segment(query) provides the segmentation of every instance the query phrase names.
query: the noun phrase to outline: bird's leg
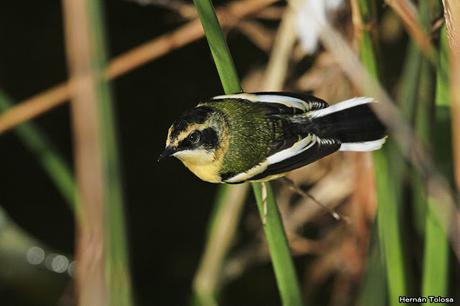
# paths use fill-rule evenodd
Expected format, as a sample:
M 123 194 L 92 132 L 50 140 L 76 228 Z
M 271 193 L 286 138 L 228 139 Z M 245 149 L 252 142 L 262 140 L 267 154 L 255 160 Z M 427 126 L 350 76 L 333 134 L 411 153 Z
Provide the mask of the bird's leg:
M 268 197 L 267 193 L 267 187 L 265 182 L 262 182 L 261 185 L 262 200 L 263 208 L 263 212 L 262 221 L 263 225 L 265 225 L 267 220 L 268 211 L 267 198 Z
M 340 214 L 333 209 L 329 207 L 326 206 L 320 202 L 310 194 L 302 190 L 295 182 L 290 179 L 286 177 L 282 177 L 281 180 L 286 184 L 290 187 L 289 188 L 301 196 L 304 197 L 311 199 L 314 203 L 321 207 L 330 213 L 333 218 L 337 220 L 342 220 L 349 224 L 350 223 L 349 218 Z

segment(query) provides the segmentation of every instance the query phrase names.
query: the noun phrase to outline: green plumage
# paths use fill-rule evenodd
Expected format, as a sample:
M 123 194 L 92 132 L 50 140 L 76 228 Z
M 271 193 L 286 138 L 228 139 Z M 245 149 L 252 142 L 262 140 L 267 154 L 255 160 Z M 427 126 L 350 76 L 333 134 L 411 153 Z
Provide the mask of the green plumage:
M 268 117 L 268 110 L 266 105 L 259 103 L 253 103 L 242 100 L 230 99 L 199 104 L 218 110 L 217 115 L 222 117 L 221 124 L 226 124 L 221 130 L 226 131 L 222 138 L 228 138 L 229 146 L 225 151 L 221 171 L 221 175 L 226 175 L 231 176 L 239 173 L 244 172 L 265 160 L 271 150 L 273 141 L 282 136 L 283 129 L 282 120 Z
M 369 105 L 374 99 L 365 97 L 354 98 L 329 107 L 326 102 L 316 97 L 289 93 L 260 92 L 220 96 L 199 104 L 194 108 L 184 113 L 169 129 L 166 149 L 159 157 L 173 156 L 179 158 L 187 168 L 203 180 L 215 183 L 239 183 L 249 180 L 269 180 L 306 165 L 339 150 L 350 151 L 372 151 L 380 148 L 385 140 L 385 129 L 373 113 Z

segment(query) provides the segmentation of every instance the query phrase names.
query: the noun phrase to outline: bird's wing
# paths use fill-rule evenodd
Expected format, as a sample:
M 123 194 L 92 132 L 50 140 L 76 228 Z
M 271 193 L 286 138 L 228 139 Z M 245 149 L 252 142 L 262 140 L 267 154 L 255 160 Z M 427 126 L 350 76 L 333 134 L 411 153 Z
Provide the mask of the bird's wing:
M 341 147 L 338 141 L 330 139 L 320 139 L 312 133 L 301 131 L 296 131 L 283 134 L 280 139 L 273 139 L 271 154 L 263 161 L 242 173 L 233 174 L 222 179 L 228 183 L 240 183 L 245 181 L 262 180 L 302 167 L 336 151 Z M 266 111 L 266 116 L 273 116 L 273 119 L 282 119 L 286 115 L 295 115 L 326 108 L 329 106 L 326 102 L 313 96 L 293 93 L 275 92 L 256 92 L 254 93 L 243 93 L 228 95 L 224 95 L 215 97 L 209 102 L 215 102 L 224 101 L 230 99 L 236 99 L 248 102 L 259 103 Z
M 212 101 L 228 99 L 240 99 L 252 102 L 256 102 L 276 104 L 303 112 L 306 112 L 325 108 L 329 106 L 326 102 L 316 97 L 310 95 L 293 93 L 277 92 L 255 92 L 253 93 L 240 93 L 236 94 L 224 95 L 217 96 L 212 98 Z
M 269 156 L 266 160 L 245 172 L 236 175 L 224 181 L 228 183 L 240 183 L 248 180 L 253 181 L 262 181 L 267 178 L 288 172 L 311 163 L 338 150 L 341 144 L 337 140 L 329 139 L 319 139 L 316 135 L 310 134 L 289 147 L 279 151 Z
M 339 141 L 332 139 L 320 139 L 315 136 L 311 136 L 314 138 L 308 143 L 308 145 L 299 150 L 286 149 L 272 155 L 267 158 L 268 164 L 267 168 L 262 172 L 254 176 L 249 180 L 262 180 L 265 178 L 275 175 L 285 173 L 304 166 L 318 160 L 339 150 L 341 144 Z

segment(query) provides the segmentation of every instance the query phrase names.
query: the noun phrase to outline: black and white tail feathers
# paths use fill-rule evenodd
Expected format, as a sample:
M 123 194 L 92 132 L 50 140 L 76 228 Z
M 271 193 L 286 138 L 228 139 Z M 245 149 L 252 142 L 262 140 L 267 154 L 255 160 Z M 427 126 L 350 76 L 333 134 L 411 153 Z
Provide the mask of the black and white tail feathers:
M 384 143 L 386 138 L 386 130 L 383 124 L 379 120 L 372 110 L 369 104 L 374 102 L 374 99 L 369 97 L 359 97 L 343 101 L 322 109 L 310 112 L 310 115 L 313 120 L 314 134 L 322 138 L 326 139 L 330 138 L 339 140 L 341 142 L 340 151 L 371 151 L 380 149 Z
M 232 98 L 254 102 L 276 104 L 294 109 L 301 112 L 306 112 L 313 121 L 313 127 L 309 123 L 308 128 L 313 128 L 313 134 L 324 140 L 331 140 L 335 139 L 341 142 L 340 151 L 371 151 L 380 149 L 384 143 L 386 138 L 386 129 L 373 112 L 369 104 L 376 101 L 370 97 L 358 97 L 343 101 L 330 106 L 324 101 L 313 96 L 295 93 L 277 92 L 257 92 L 253 93 L 242 93 L 231 95 L 217 96 L 212 99 L 217 100 Z

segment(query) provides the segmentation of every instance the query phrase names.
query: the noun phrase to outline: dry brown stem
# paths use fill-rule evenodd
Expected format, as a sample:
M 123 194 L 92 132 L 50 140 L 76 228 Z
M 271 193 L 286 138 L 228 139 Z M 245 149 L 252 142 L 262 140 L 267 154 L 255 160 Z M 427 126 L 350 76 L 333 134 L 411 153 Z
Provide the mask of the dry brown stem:
M 177 0 L 128 0 L 131 2 L 136 3 L 142 6 L 150 5 L 162 7 L 171 10 L 175 12 L 184 18 L 189 19 L 193 18 L 197 16 L 197 12 L 193 4 L 186 3 L 185 1 Z
M 454 167 L 455 180 L 457 191 L 460 191 L 460 1 L 443 0 L 444 8 L 444 12 L 446 23 L 450 50 L 449 54 L 451 71 L 450 76 L 451 77 L 450 81 L 452 105 L 452 136 Z
M 423 29 L 417 17 L 417 12 L 416 8 L 413 3 L 409 0 L 386 0 L 386 2 L 396 13 L 401 19 L 406 29 L 409 34 L 414 40 L 426 57 L 430 59 L 434 64 L 435 60 L 435 49 L 432 44 L 429 36 Z
M 214 305 L 213 296 L 218 290 L 221 283 L 221 276 L 223 263 L 230 247 L 233 241 L 244 203 L 247 195 L 249 184 L 242 184 L 240 185 L 228 186 L 225 197 L 217 214 L 214 218 L 214 223 L 207 241 L 193 284 L 194 289 L 197 294 L 201 295 L 202 303 L 208 305 Z
M 276 35 L 272 52 L 265 73 L 262 90 L 278 91 L 282 89 L 284 81 L 286 77 L 287 70 L 289 59 L 297 37 L 296 24 L 295 20 L 296 12 L 294 8 L 290 6 L 288 6 L 283 15 L 278 31 Z
M 241 21 L 238 26 L 238 29 L 244 34 L 258 47 L 265 52 L 269 52 L 272 46 L 273 42 L 273 33 L 269 30 L 259 23 L 255 21 Z
M 77 292 L 79 305 L 107 305 L 107 295 L 105 283 L 104 256 L 104 180 L 101 156 L 100 126 L 99 119 L 97 85 L 101 80 L 102 75 L 93 65 L 93 58 L 95 58 L 95 47 L 92 39 L 89 34 L 91 32 L 90 25 L 88 1 L 70 0 L 65 0 L 63 4 L 65 20 L 66 46 L 69 69 L 72 81 L 71 85 L 65 85 L 58 88 L 61 92 L 65 87 L 69 93 L 72 86 L 72 114 L 75 146 L 76 175 L 80 204 L 80 209 L 77 216 L 76 259 L 78 263 L 76 273 Z M 53 94 L 62 97 L 62 93 Z
M 199 19 L 194 19 L 171 33 L 165 34 L 127 52 L 113 59 L 106 72 L 107 79 L 113 79 L 151 61 L 160 57 L 174 50 L 184 46 L 203 37 L 203 30 Z M 57 106 L 64 103 L 71 98 L 71 88 L 68 82 L 64 82 L 19 103 L 20 104 L 0 115 L 0 134 Z M 227 6 L 229 7 L 217 9 L 217 13 L 221 25 L 225 28 L 234 27 L 242 18 L 255 13 L 277 1 L 278 0 L 246 0 L 233 2 Z
M 276 20 L 281 19 L 283 14 L 284 14 L 285 8 L 283 7 L 268 7 L 266 8 L 265 8 L 259 12 L 254 14 L 254 17 L 261 18 L 261 19 Z

